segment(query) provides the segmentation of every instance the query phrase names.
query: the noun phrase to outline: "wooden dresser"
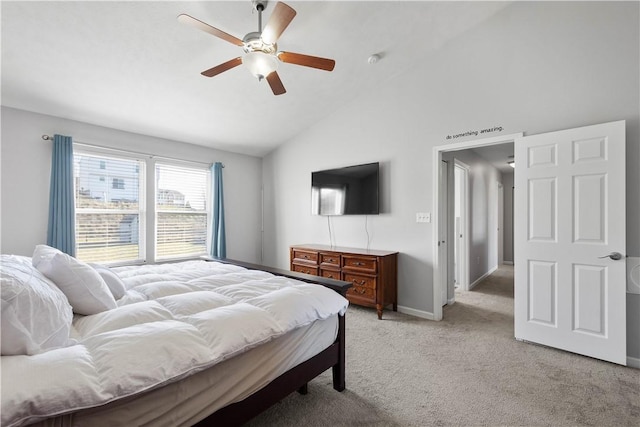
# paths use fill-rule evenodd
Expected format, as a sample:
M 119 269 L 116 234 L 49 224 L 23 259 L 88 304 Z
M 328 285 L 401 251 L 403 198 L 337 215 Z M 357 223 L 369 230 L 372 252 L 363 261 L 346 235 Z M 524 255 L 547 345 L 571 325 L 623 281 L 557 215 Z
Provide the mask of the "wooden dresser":
M 292 246 L 290 250 L 290 269 L 296 272 L 351 282 L 354 286 L 347 291 L 347 298 L 351 303 L 376 308 L 380 320 L 385 306 L 392 305 L 393 310 L 397 312 L 397 252 L 338 247 L 323 245 L 305 244 Z

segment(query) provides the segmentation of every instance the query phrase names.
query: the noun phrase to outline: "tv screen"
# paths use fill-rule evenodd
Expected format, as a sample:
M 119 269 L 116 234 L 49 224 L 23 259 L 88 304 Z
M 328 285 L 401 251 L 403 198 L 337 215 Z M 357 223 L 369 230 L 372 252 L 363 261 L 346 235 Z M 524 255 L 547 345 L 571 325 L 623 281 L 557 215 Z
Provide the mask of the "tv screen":
M 379 163 L 370 163 L 334 169 L 312 172 L 312 214 L 317 215 L 364 215 L 379 214 L 379 191 L 378 187 Z

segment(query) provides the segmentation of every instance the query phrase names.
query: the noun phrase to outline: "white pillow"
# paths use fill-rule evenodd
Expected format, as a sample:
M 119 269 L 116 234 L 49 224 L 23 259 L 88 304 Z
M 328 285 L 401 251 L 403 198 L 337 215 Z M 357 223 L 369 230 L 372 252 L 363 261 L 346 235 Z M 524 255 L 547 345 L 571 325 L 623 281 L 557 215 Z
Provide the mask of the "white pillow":
M 75 313 L 86 315 L 90 315 L 115 308 L 116 302 L 107 285 L 98 272 L 88 265 L 54 248 L 44 245 L 37 245 L 32 260 L 33 264 L 37 269 L 54 282 L 67 297 Z
M 117 301 L 124 296 L 126 292 L 126 287 L 124 283 L 117 274 L 107 267 L 99 264 L 88 264 L 92 267 L 98 272 L 107 285 L 112 294 Z
M 71 306 L 64 294 L 35 268 L 31 265 L 31 261 L 25 257 L 2 255 L 0 259 L 1 315 L 2 330 L 0 347 L 2 355 L 32 355 L 55 348 L 68 346 L 75 342 L 69 338 L 73 314 Z

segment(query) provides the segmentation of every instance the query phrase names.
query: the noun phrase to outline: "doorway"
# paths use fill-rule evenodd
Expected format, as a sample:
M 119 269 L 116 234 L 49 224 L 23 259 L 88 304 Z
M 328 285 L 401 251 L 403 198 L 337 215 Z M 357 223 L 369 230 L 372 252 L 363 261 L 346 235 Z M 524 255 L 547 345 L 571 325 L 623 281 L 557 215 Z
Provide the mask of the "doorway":
M 513 182 L 513 169 L 508 163 L 513 157 L 514 143 L 505 143 L 491 146 L 447 152 L 442 155 L 453 166 L 448 176 L 442 171 L 441 176 L 441 193 L 448 193 L 448 197 L 441 197 L 440 218 L 445 218 L 440 225 L 440 255 L 443 250 L 443 242 L 452 241 L 451 248 L 444 247 L 446 257 L 441 257 L 439 267 L 448 260 L 446 267 L 447 277 L 442 276 L 442 295 L 447 295 L 447 300 L 442 303 L 452 305 L 458 296 L 456 291 L 469 291 L 500 267 L 504 256 L 503 214 L 504 182 Z
M 493 260 L 481 259 L 480 255 L 475 257 L 469 255 L 473 250 L 471 240 L 471 235 L 477 232 L 470 227 L 472 213 L 469 201 L 472 190 L 469 186 L 467 177 L 466 193 L 464 199 L 468 203 L 464 208 L 467 214 L 467 224 L 462 224 L 462 218 L 460 222 L 462 227 L 467 227 L 467 233 L 456 233 L 456 226 L 454 218 L 456 200 L 449 201 L 450 215 L 445 213 L 441 207 L 442 201 L 447 200 L 442 193 L 448 190 L 442 187 L 441 168 L 443 157 L 451 159 L 451 152 L 484 147 L 496 146 L 509 143 L 513 144 L 516 138 L 521 137 L 522 133 L 507 135 L 434 147 L 434 172 L 435 226 L 436 230 L 448 229 L 448 239 L 440 237 L 434 244 L 433 252 L 436 258 L 434 263 L 437 267 L 434 271 L 434 284 L 441 284 L 434 287 L 434 300 L 454 302 L 455 280 L 460 279 L 460 284 L 469 288 L 471 263 L 475 263 L 474 267 L 479 268 L 483 267 L 482 263 L 486 264 L 499 258 L 498 252 L 493 255 Z M 498 244 L 500 223 L 499 216 L 490 219 L 487 232 L 492 234 L 479 235 L 480 239 L 489 239 Z M 447 269 L 441 266 L 442 259 L 441 250 L 442 240 L 454 242 L 447 257 L 449 260 Z M 450 180 L 455 182 L 450 186 L 456 188 L 455 177 L 457 170 L 462 182 L 466 181 L 463 176 L 464 165 L 461 161 L 462 171 L 455 168 L 449 174 Z M 434 304 L 433 320 L 441 320 L 443 315 L 442 306 L 438 304 Z M 498 189 L 497 184 L 490 190 L 497 193 Z M 463 191 L 460 187 L 458 195 L 462 198 Z M 457 246 L 459 258 L 455 258 Z M 474 284 L 482 280 L 481 276 Z

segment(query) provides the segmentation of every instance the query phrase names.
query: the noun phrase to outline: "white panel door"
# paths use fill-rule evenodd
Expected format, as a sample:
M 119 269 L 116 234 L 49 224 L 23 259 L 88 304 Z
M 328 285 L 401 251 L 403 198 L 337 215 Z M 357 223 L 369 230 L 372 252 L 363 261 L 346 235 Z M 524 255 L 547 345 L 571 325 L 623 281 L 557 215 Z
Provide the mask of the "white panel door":
M 450 220 L 448 212 L 448 162 L 443 160 L 441 163 L 440 174 L 440 188 L 439 201 L 438 205 L 440 210 L 439 215 L 440 220 L 438 234 L 438 258 L 441 283 L 441 306 L 447 305 L 448 300 L 448 286 L 449 282 L 448 259 L 448 254 L 446 242 L 448 233 L 447 232 Z
M 580 128 L 518 138 L 515 142 L 515 307 L 515 338 L 549 346 L 620 364 L 626 365 L 625 186 L 625 121 L 620 121 Z M 622 254 L 616 261 L 617 256 L 607 257 L 613 253 Z

